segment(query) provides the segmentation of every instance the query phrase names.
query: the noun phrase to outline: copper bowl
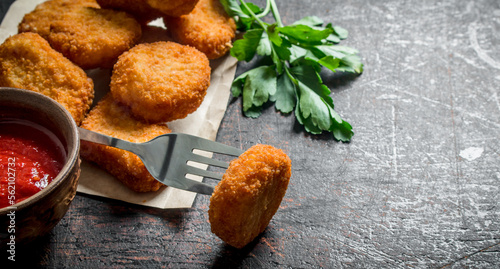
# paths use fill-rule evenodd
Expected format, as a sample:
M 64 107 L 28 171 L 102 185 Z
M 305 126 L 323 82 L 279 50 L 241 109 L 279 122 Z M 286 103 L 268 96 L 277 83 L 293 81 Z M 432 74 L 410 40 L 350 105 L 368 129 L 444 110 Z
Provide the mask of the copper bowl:
M 15 118 L 32 121 L 49 129 L 56 135 L 64 146 L 67 154 L 64 166 L 56 177 L 44 189 L 24 200 L 15 204 L 11 207 L 0 208 L 0 239 L 2 246 L 8 249 L 14 245 L 28 243 L 50 232 L 66 213 L 76 193 L 77 185 L 80 173 L 80 166 L 79 149 L 80 145 L 77 127 L 73 119 L 67 110 L 54 100 L 36 92 L 12 88 L 0 87 L 0 118 Z

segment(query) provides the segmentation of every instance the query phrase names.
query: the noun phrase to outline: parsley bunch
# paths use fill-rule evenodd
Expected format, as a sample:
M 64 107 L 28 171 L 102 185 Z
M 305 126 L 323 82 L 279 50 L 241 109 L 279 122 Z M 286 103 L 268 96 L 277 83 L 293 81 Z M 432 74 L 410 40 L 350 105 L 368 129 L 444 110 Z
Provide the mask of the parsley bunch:
M 233 82 L 231 89 L 233 96 L 237 97 L 242 96 L 243 110 L 246 116 L 255 118 L 261 115 L 263 105 L 269 101 L 275 102 L 275 108 L 283 113 L 294 113 L 298 122 L 304 126 L 305 130 L 313 134 L 319 134 L 324 131 L 331 132 L 336 139 L 345 142 L 350 140 L 354 133 L 350 124 L 342 119 L 335 111 L 333 101 L 330 95 L 331 91 L 323 83 L 319 73 L 323 66 L 334 72 L 340 71 L 360 73 L 364 70 L 356 49 L 337 45 L 342 39 L 347 38 L 347 31 L 343 28 L 329 24 L 323 26 L 323 21 L 315 16 L 306 17 L 288 26 L 283 25 L 276 5 L 275 0 L 266 0 L 266 6 L 263 10 L 255 4 L 241 0 L 220 0 L 227 13 L 235 19 L 239 31 L 244 32 L 243 38 L 235 41 L 230 52 L 232 56 L 241 61 L 251 61 L 256 54 L 268 60 L 269 64 L 263 64 L 240 75 Z M 271 11 L 276 23 L 270 24 L 260 20 Z

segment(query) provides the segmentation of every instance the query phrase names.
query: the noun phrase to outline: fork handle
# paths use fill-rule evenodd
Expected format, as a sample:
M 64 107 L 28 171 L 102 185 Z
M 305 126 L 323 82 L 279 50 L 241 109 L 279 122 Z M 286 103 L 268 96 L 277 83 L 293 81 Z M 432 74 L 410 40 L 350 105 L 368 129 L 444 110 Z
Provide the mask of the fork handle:
M 138 155 L 142 155 L 140 148 L 137 143 L 130 142 L 109 136 L 105 135 L 92 131 L 79 127 L 78 126 L 79 135 L 81 140 L 92 142 L 113 147 L 129 151 Z

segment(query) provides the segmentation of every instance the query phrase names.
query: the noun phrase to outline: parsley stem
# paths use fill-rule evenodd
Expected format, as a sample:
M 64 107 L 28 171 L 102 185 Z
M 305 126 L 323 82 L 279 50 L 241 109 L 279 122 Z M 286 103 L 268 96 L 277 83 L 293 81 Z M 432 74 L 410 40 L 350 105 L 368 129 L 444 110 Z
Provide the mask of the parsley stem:
M 240 2 L 251 15 L 260 26 L 262 29 L 266 29 L 266 27 L 263 21 L 258 17 L 257 16 L 248 6 L 246 2 L 244 0 L 240 0 Z
M 290 68 L 286 66 L 284 67 L 285 71 L 286 74 L 294 84 L 298 86 L 298 82 L 296 78 L 290 73 L 289 69 Z
M 264 17 L 269 13 L 271 6 L 270 1 L 268 1 L 270 0 L 266 1 L 266 6 L 264 10 L 257 15 L 256 13 L 255 17 L 257 18 L 261 18 Z
M 275 0 L 269 0 L 268 2 L 272 3 L 271 4 L 271 10 L 275 19 L 277 23 L 278 27 L 282 27 L 284 26 L 281 20 L 281 18 L 276 4 Z

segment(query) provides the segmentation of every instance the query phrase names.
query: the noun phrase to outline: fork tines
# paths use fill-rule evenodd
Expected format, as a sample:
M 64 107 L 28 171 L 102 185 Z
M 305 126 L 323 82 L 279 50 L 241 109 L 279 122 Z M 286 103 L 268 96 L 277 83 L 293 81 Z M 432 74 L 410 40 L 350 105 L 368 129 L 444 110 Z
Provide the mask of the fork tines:
M 188 160 L 184 168 L 186 174 L 190 174 L 219 180 L 222 179 L 222 174 L 217 172 L 207 170 L 197 167 L 190 165 L 190 162 L 193 162 L 217 167 L 227 169 L 230 163 L 213 158 L 213 156 L 209 157 L 204 155 L 210 155 L 214 153 L 222 154 L 236 157 L 242 154 L 243 150 L 226 145 L 199 137 L 187 135 L 185 136 L 190 136 L 190 148 L 191 154 L 185 158 Z

